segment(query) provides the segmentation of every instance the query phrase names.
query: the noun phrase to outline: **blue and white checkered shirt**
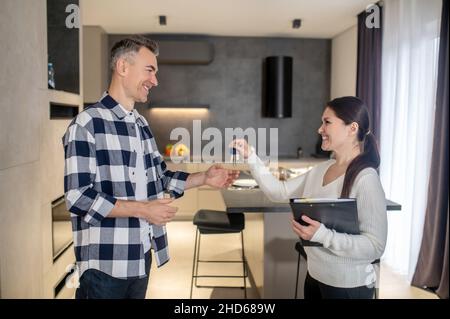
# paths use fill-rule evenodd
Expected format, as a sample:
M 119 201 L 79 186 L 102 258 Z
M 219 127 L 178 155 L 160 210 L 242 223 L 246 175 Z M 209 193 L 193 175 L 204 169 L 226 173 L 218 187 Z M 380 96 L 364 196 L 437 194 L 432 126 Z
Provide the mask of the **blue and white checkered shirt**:
M 147 122 L 137 111 L 133 110 L 135 117 L 128 116 L 124 109 L 107 93 L 99 102 L 89 107 L 78 115 L 70 124 L 63 138 L 65 157 L 65 176 L 64 183 L 66 204 L 71 214 L 75 254 L 80 277 L 86 269 L 96 269 L 117 278 L 141 278 L 147 275 L 145 269 L 145 254 L 148 250 L 148 241 L 140 235 L 146 232 L 150 235 L 151 246 L 154 250 L 158 268 L 169 260 L 167 235 L 165 227 L 143 223 L 137 218 L 109 218 L 108 215 L 113 208 L 117 200 L 135 200 L 136 181 L 135 175 L 137 152 L 133 150 L 134 140 L 139 136 L 136 132 L 136 122 L 142 141 L 145 171 L 147 178 L 147 190 L 148 200 L 163 198 L 165 189 L 177 197 L 183 196 L 186 179 L 189 174 L 179 171 L 173 172 L 168 170 L 159 152 Z

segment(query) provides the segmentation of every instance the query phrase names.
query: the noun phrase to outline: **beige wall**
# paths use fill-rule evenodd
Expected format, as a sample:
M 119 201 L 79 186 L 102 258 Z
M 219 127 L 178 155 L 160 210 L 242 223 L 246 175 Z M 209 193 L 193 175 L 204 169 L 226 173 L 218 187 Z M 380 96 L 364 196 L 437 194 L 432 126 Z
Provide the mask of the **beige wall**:
M 2 42 L 0 53 L 1 70 L 0 75 L 0 106 L 2 114 L 0 118 L 0 298 L 52 298 L 55 285 L 66 273 L 66 267 L 74 262 L 73 249 L 69 249 L 57 261 L 53 262 L 51 225 L 51 202 L 63 193 L 63 170 L 64 160 L 61 139 L 69 120 L 49 120 L 49 101 L 70 104 L 82 105 L 82 89 L 80 95 L 48 90 L 47 85 L 47 55 L 46 0 L 2 0 L 0 14 L 0 38 Z M 80 46 L 82 42 L 82 32 L 80 32 Z
M 335 36 L 332 40 L 332 52 L 331 75 L 331 91 L 330 93 L 331 99 L 342 96 L 352 95 L 356 94 L 357 57 L 357 27 L 356 25 Z
M 107 89 L 108 75 L 108 40 L 107 35 L 101 27 L 97 26 L 83 26 L 83 52 L 84 60 L 83 71 L 84 77 L 83 81 L 84 85 L 84 102 L 89 103 L 98 101 L 102 94 Z

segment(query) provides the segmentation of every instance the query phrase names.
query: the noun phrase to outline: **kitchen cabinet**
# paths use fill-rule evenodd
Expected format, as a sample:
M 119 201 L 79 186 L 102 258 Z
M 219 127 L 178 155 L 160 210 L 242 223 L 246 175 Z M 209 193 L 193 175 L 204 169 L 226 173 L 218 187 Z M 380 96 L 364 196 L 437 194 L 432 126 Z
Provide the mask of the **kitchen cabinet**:
M 198 201 L 197 196 L 198 188 L 194 188 L 185 191 L 183 196 L 173 202 L 173 206 L 179 207 L 179 209 L 176 215 L 176 220 L 192 220 L 192 219 L 198 208 Z M 197 164 L 193 164 L 185 163 L 175 164 L 169 161 L 166 161 L 167 168 L 172 171 L 182 171 L 190 173 L 193 173 L 197 171 Z
M 53 241 L 57 228 L 53 228 L 52 211 L 52 202 L 64 194 L 64 150 L 62 146 L 61 138 L 64 134 L 73 117 L 83 110 L 83 80 L 82 73 L 83 59 L 82 55 L 83 49 L 83 28 L 69 27 L 66 22 L 68 17 L 73 11 L 66 8 L 79 8 L 79 0 L 47 0 L 46 22 L 47 36 L 47 51 L 44 60 L 49 63 L 53 63 L 55 75 L 55 87 L 46 89 L 47 96 L 46 101 L 42 106 L 40 122 L 40 174 L 41 196 L 40 194 L 42 245 L 40 249 L 42 256 L 42 297 L 47 298 L 69 298 L 73 297 L 75 289 L 65 286 L 61 287 L 65 282 L 64 278 L 68 275 L 68 265 L 75 264 L 75 258 L 73 246 L 65 250 L 55 259 L 53 248 Z
M 226 207 L 224 203 L 223 198 L 219 190 L 209 187 L 200 187 L 198 190 L 198 209 L 204 209 L 217 210 L 224 211 Z
M 225 210 L 225 205 L 223 201 L 223 198 L 219 190 L 213 188 L 208 186 L 202 186 L 198 188 L 198 210 L 203 209 L 217 210 L 221 211 Z M 249 169 L 248 164 L 240 163 L 233 164 L 231 163 L 218 163 L 223 167 L 227 169 L 231 169 L 235 170 L 246 171 Z M 213 164 L 205 163 L 200 163 L 196 165 L 199 172 L 208 170 Z

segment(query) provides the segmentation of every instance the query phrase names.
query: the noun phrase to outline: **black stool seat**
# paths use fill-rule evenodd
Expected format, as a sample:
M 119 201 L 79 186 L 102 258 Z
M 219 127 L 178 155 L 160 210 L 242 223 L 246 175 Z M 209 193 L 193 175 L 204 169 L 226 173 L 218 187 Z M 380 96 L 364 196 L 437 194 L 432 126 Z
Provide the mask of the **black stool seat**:
M 222 211 L 208 210 L 200 210 L 195 214 L 193 222 L 199 229 L 200 233 L 211 234 L 234 233 L 238 233 L 242 231 L 245 227 L 245 218 L 243 213 L 234 213 L 228 214 Z

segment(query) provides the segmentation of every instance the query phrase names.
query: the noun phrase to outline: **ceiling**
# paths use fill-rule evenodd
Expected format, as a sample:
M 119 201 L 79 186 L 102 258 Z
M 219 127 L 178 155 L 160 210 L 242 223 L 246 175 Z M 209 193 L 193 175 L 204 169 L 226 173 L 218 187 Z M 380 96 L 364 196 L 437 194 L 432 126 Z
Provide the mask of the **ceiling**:
M 223 0 L 84 0 L 81 5 L 83 25 L 95 25 L 100 26 L 109 34 L 149 33 L 193 34 L 231 36 L 297 37 L 310 38 L 331 38 L 357 23 L 356 15 L 376 0 L 370 0 Z M 292 29 L 292 20 L 297 18 L 302 19 L 302 26 L 298 29 Z M 167 26 L 159 25 L 158 15 L 167 15 Z

